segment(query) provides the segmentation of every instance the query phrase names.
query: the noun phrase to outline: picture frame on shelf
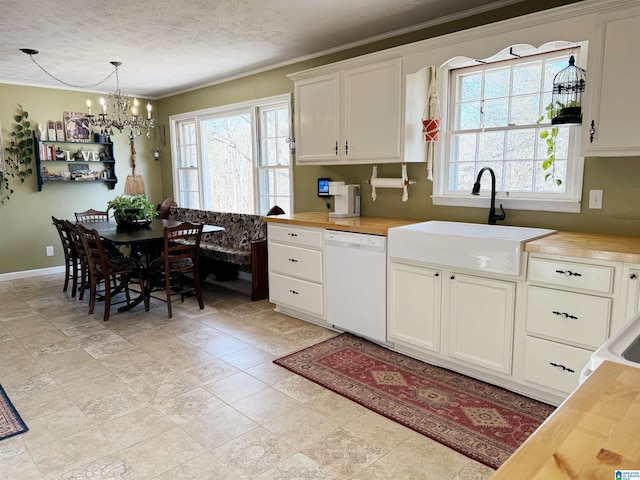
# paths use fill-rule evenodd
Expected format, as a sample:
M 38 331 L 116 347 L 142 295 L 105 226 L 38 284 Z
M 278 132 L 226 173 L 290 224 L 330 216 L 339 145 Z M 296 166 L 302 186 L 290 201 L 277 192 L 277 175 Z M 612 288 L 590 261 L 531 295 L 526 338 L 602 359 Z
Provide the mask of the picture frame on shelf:
M 47 136 L 48 137 L 43 140 L 55 141 L 56 137 L 56 133 L 55 122 L 51 120 L 50 120 L 48 121 L 47 122 Z
M 63 122 L 66 135 L 66 141 L 71 142 L 86 143 L 91 141 L 91 131 L 87 114 L 76 112 L 63 112 Z
M 60 142 L 64 142 L 65 140 L 65 132 L 63 126 L 63 122 L 61 121 L 57 121 L 56 124 L 56 138 L 55 136 L 56 141 Z

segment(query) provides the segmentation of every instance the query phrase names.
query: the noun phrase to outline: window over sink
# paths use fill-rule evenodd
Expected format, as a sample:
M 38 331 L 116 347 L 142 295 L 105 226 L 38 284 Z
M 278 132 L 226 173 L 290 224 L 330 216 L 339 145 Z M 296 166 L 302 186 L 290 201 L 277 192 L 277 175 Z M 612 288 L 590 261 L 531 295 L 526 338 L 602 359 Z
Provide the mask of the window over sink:
M 583 159 L 580 155 L 580 126 L 551 125 L 545 109 L 551 104 L 554 75 L 567 66 L 570 55 L 574 55 L 577 65 L 586 55 L 586 45 L 553 42 L 536 49 L 525 45 L 512 46 L 487 59 L 454 58 L 441 71 L 441 84 L 446 104 L 445 133 L 434 186 L 434 204 L 485 207 L 486 201 L 470 195 L 478 173 L 483 167 L 490 167 L 495 171 L 498 199 L 506 208 L 571 212 L 580 212 L 582 184 Z M 544 169 L 542 164 L 550 158 L 547 142 L 554 127 L 554 160 L 551 168 Z M 489 177 L 485 175 L 482 180 L 481 196 L 488 196 L 490 192 Z

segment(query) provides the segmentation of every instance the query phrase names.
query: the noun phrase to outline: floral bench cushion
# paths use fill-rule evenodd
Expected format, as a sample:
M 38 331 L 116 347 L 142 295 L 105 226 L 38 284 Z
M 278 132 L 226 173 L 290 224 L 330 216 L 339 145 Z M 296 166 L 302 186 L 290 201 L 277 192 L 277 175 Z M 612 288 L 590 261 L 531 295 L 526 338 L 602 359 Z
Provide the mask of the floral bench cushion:
M 251 267 L 251 243 L 257 241 L 266 239 L 266 225 L 262 217 L 258 215 L 217 212 L 177 207 L 171 207 L 169 219 L 220 226 L 226 228 L 224 232 L 204 233 L 201 242 L 201 252 L 202 256 L 232 263 L 246 267 Z

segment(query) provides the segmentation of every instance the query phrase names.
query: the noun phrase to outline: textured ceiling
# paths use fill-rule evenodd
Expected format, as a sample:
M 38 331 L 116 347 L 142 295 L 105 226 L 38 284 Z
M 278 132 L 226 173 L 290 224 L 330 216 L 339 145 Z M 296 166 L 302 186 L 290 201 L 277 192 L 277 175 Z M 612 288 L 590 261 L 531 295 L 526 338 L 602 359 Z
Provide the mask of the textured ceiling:
M 62 88 L 18 49 L 31 48 L 41 52 L 33 58 L 53 75 L 68 83 L 84 86 L 96 84 L 113 70 L 110 61 L 122 61 L 119 73 L 121 90 L 136 96 L 158 98 L 286 62 L 382 36 L 417 25 L 466 16 L 520 1 L 516 0 L 155 0 L 112 0 L 108 2 L 92 0 L 2 0 L 0 19 L 0 82 Z M 88 91 L 107 92 L 115 89 L 116 82 L 113 77 L 99 87 L 88 87 Z

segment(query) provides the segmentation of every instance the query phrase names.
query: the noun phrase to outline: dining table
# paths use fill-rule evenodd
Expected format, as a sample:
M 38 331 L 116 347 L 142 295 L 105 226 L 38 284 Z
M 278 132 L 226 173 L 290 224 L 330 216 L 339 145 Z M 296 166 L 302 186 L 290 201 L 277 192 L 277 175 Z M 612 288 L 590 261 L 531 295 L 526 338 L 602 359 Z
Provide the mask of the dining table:
M 132 247 L 143 247 L 148 244 L 164 239 L 164 228 L 177 226 L 184 222 L 175 220 L 163 219 L 154 219 L 147 225 L 136 228 L 125 228 L 119 227 L 115 221 L 111 219 L 107 221 L 79 222 L 77 223 L 90 230 L 95 229 L 103 239 L 107 240 L 116 245 L 131 245 Z M 224 227 L 204 224 L 203 229 L 203 233 L 208 233 L 224 231 Z
M 144 257 L 143 263 L 148 265 L 151 259 L 151 255 L 161 251 L 165 228 L 169 228 L 177 226 L 185 222 L 176 220 L 164 219 L 154 219 L 148 224 L 134 228 L 123 228 L 117 224 L 115 220 L 110 219 L 106 221 L 78 222 L 76 223 L 89 230 L 96 230 L 102 239 L 108 241 L 117 246 L 128 245 L 131 251 L 130 256 Z M 139 297 L 129 304 L 118 309 L 118 312 L 129 310 L 139 304 L 143 299 L 144 292 L 141 291 Z M 211 233 L 225 231 L 225 227 L 205 224 L 203 227 L 203 233 Z

